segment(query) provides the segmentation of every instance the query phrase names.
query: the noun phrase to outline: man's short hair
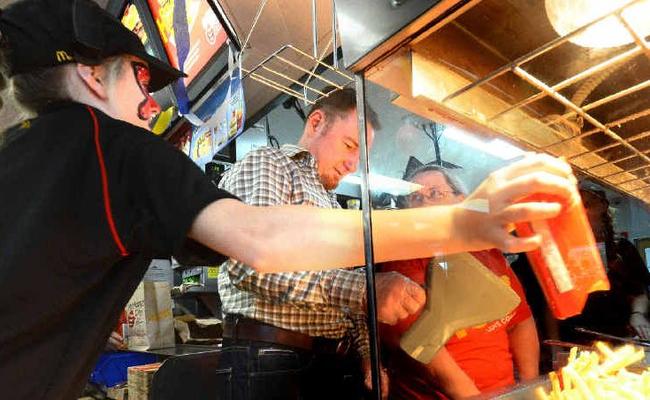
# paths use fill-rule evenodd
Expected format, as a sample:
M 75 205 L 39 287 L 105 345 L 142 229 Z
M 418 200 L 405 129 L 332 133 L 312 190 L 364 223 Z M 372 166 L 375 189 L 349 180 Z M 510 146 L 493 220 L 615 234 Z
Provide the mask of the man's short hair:
M 326 95 L 317 100 L 309 111 L 307 118 L 312 115 L 315 111 L 320 110 L 328 117 L 342 117 L 346 114 L 356 109 L 356 91 L 351 88 L 345 88 L 341 89 L 331 86 L 327 86 L 321 91 Z M 381 126 L 376 113 L 370 106 L 366 104 L 366 118 L 374 130 L 380 130 Z

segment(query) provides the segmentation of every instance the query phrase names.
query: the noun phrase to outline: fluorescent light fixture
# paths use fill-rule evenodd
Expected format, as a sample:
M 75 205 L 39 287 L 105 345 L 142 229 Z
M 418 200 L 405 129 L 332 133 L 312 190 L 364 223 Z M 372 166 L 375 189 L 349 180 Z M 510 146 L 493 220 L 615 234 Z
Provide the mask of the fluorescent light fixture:
M 501 139 L 497 138 L 487 141 L 481 139 L 474 135 L 453 126 L 447 126 L 444 131 L 444 137 L 473 148 L 478 151 L 492 155 L 503 160 L 511 160 L 525 154 L 525 151 Z
M 521 156 L 525 154 L 525 151 L 517 147 L 512 144 L 501 139 L 495 138 L 488 143 L 488 148 L 489 152 L 504 160 L 510 160 Z
M 650 34 L 650 0 L 636 2 L 629 0 L 545 0 L 546 13 L 553 27 L 558 34 L 563 36 L 627 4 L 632 4 L 621 13 L 623 17 L 642 38 Z M 584 47 L 595 48 L 610 48 L 632 43 L 634 40 L 632 36 L 616 16 L 612 15 L 595 24 L 569 39 L 573 43 Z
M 394 195 L 405 195 L 421 189 L 422 185 L 405 181 L 400 179 L 385 176 L 377 174 L 370 173 L 369 180 L 371 191 L 387 193 Z M 349 175 L 342 179 L 342 182 L 354 185 L 361 185 L 361 177 L 357 175 Z

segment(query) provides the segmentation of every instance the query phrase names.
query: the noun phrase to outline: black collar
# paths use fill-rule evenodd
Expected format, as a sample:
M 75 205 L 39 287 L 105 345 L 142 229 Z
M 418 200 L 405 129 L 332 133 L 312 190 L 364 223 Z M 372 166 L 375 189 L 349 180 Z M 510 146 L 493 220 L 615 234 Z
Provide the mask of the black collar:
M 81 103 L 70 100 L 58 100 L 50 103 L 43 107 L 38 113 L 39 116 L 45 114 L 47 114 L 65 109 L 80 107 L 84 107 L 85 105 Z

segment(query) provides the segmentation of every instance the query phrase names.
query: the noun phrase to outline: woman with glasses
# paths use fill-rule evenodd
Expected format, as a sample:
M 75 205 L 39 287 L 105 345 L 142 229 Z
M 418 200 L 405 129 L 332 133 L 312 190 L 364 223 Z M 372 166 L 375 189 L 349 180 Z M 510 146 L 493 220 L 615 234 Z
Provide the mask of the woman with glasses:
M 501 319 L 457 332 L 427 365 L 421 364 L 399 348 L 400 336 L 417 320 L 419 313 L 403 320 L 394 326 L 382 325 L 381 338 L 384 348 L 385 362 L 390 375 L 390 399 L 410 399 L 463 398 L 492 391 L 515 383 L 515 369 L 520 380 L 534 379 L 538 374 L 539 344 L 534 321 L 525 299 L 522 287 L 500 251 L 492 249 L 471 254 L 507 283 L 519 295 L 521 302 L 516 309 Z M 435 165 L 423 165 L 407 175 L 406 180 L 421 185 L 420 189 L 404 198 L 401 205 L 406 208 L 459 203 L 464 199 L 466 189 L 452 171 Z M 398 271 L 424 286 L 430 258 L 390 262 L 378 266 L 381 271 Z

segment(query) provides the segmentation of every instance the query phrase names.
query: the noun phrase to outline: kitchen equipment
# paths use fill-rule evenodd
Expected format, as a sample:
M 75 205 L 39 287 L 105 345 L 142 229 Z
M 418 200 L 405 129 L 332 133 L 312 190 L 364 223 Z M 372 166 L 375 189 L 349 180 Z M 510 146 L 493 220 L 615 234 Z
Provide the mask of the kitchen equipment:
M 487 142 L 495 138 L 503 139 L 522 148 L 564 157 L 583 175 L 645 202 L 650 202 L 650 65 L 650 44 L 633 17 L 636 7 L 648 7 L 649 0 L 630 0 L 568 33 L 559 33 L 554 29 L 543 0 L 475 0 L 471 1 L 442 1 L 419 10 L 408 1 L 402 8 L 422 12 L 418 17 L 401 18 L 398 11 L 385 11 L 381 24 L 373 25 L 373 37 L 383 41 L 358 49 L 354 24 L 340 24 L 346 67 L 355 72 L 363 72 L 365 78 L 391 91 L 393 104 L 441 124 L 458 126 L 481 137 Z M 633 42 L 615 47 L 604 48 L 579 46 L 572 40 L 606 19 L 626 32 Z M 353 20 L 356 1 L 336 0 L 340 21 Z M 392 26 L 401 27 L 395 35 Z
M 551 355 L 552 369 L 557 371 L 562 367 L 567 364 L 569 357 L 570 353 L 570 349 L 574 347 L 581 351 L 585 350 L 589 351 L 593 350 L 593 346 L 585 345 L 557 340 L 552 339 L 548 339 L 543 341 L 543 345 L 551 347 Z
M 626 338 L 607 334 L 595 331 L 580 327 L 574 327 L 575 331 L 586 334 L 594 336 L 599 339 L 608 340 L 623 343 L 627 343 L 648 348 L 650 348 L 650 341 L 646 340 L 639 339 L 633 338 Z
M 542 388 L 546 390 L 550 390 L 551 384 L 549 378 L 546 376 L 541 376 L 538 378 L 526 383 L 508 387 L 498 391 L 471 397 L 470 400 L 490 400 L 494 399 L 503 400 L 539 400 L 535 393 L 538 388 Z

